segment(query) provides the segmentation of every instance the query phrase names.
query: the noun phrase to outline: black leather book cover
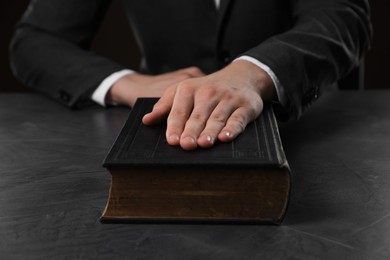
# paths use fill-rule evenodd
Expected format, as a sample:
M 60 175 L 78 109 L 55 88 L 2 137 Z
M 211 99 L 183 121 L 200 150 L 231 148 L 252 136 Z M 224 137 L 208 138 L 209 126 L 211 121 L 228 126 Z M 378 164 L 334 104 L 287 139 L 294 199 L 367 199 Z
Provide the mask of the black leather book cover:
M 252 123 L 247 126 L 244 132 L 233 141 L 228 143 L 217 142 L 215 146 L 211 148 L 199 148 L 193 151 L 184 151 L 180 147 L 168 145 L 165 137 L 166 125 L 162 124 L 151 126 L 147 126 L 142 123 L 142 117 L 151 110 L 157 99 L 147 98 L 143 98 L 138 100 L 122 130 L 105 160 L 103 167 L 132 165 L 137 166 L 167 165 L 186 166 L 193 166 L 206 164 L 211 166 L 226 165 L 243 167 L 244 166 L 254 166 L 271 167 L 286 166 L 286 160 L 279 135 L 277 123 L 271 106 L 266 106 L 260 117 Z

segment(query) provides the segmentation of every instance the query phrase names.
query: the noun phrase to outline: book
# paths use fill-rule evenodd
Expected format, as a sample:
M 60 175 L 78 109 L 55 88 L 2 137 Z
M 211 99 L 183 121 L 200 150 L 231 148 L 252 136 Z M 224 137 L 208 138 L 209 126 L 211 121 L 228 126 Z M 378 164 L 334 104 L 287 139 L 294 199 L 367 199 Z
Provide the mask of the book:
M 217 142 L 212 148 L 200 148 L 190 151 L 167 144 L 165 136 L 166 124 L 147 126 L 142 123 L 142 116 L 151 111 L 157 99 L 149 98 L 138 99 L 121 131 L 104 161 L 103 165 L 111 175 L 111 185 L 106 206 L 101 217 L 103 223 L 121 222 L 140 223 L 154 223 L 169 222 L 173 223 L 194 222 L 207 223 L 211 222 L 224 223 L 281 223 L 286 211 L 290 190 L 290 171 L 281 142 L 274 113 L 271 105 L 266 106 L 260 116 L 246 127 L 245 131 L 232 142 Z

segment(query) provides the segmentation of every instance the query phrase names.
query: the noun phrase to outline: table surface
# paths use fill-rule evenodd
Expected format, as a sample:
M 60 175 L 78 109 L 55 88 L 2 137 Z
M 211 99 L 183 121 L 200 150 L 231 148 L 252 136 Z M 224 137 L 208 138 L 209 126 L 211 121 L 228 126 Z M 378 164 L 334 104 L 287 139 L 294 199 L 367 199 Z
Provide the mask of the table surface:
M 326 94 L 310 108 L 299 121 L 280 124 L 280 133 L 293 176 L 291 199 L 285 220 L 281 226 L 269 225 L 211 225 L 171 224 L 100 224 L 99 219 L 107 198 L 111 176 L 100 165 L 128 116 L 129 109 L 123 108 L 106 109 L 94 106 L 78 111 L 71 110 L 38 94 L 28 93 L 0 94 L 0 259 L 390 259 L 390 91 L 354 91 L 348 92 L 334 91 Z

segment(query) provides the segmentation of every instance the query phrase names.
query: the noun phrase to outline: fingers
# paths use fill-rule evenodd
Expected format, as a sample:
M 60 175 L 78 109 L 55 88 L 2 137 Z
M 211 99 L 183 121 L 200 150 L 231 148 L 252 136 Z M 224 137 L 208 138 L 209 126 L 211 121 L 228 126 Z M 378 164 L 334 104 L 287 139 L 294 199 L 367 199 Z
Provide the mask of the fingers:
M 184 118 L 179 121 L 184 121 L 184 127 L 180 137 L 181 123 L 171 127 L 175 127 L 175 142 L 169 144 L 179 145 L 186 150 L 191 150 L 195 149 L 199 146 L 205 148 L 213 146 L 217 140 L 224 142 L 229 142 L 233 140 L 244 131 L 248 124 L 255 119 L 253 117 L 254 113 L 250 112 L 249 109 L 241 107 L 236 109 L 231 106 L 226 107 L 218 106 L 212 111 L 211 116 L 207 117 L 210 112 L 206 110 L 202 112 L 201 110 L 197 111 L 195 109 L 186 122 Z
M 217 99 L 215 97 L 215 90 L 212 88 L 205 88 L 200 91 L 195 91 L 193 85 L 182 85 L 178 88 L 172 110 L 168 118 L 167 139 L 170 144 L 176 145 L 180 144 L 181 147 L 186 150 L 190 150 L 195 149 L 198 145 L 198 137 L 205 127 L 208 120 L 217 103 Z M 211 138 L 215 139 L 216 135 Z
M 189 67 L 175 71 L 162 74 L 155 77 L 154 80 L 158 80 L 161 84 L 168 85 L 166 84 L 173 85 L 165 91 L 158 102 L 154 105 L 153 111 L 145 115 L 142 120 L 144 124 L 149 125 L 160 123 L 166 119 L 172 107 L 177 85 L 181 82 L 190 78 L 196 77 L 200 77 L 205 75 L 199 68 L 195 67 Z
M 144 116 L 143 121 L 146 124 L 158 123 L 167 117 L 167 125 L 166 138 L 169 145 L 179 145 L 186 150 L 191 150 L 195 149 L 199 146 L 205 148 L 213 146 L 217 140 L 224 142 L 230 142 L 243 132 L 248 123 L 252 121 L 259 115 L 263 108 L 261 98 L 254 98 L 251 103 L 246 99 L 242 97 L 238 97 L 234 94 L 228 94 L 220 91 L 214 86 L 198 88 L 190 80 L 181 83 L 176 87 L 169 89 L 165 95 L 156 104 L 152 112 Z
M 193 91 L 191 85 L 181 83 L 176 89 L 175 96 L 173 100 L 171 112 L 169 114 L 167 121 L 167 127 L 166 136 L 167 142 L 171 145 L 176 145 L 180 144 L 181 139 L 185 139 L 184 142 L 189 144 L 189 147 L 193 146 L 196 142 L 196 139 L 192 139 L 190 135 L 185 138 L 182 137 L 182 133 L 184 129 L 186 123 L 193 109 L 194 102 L 193 95 Z
M 162 74 L 157 76 L 158 80 L 167 82 L 171 82 L 171 84 L 178 83 L 184 80 L 191 78 L 205 76 L 204 72 L 202 71 L 197 67 L 190 67 L 186 68 L 170 72 Z
M 157 103 L 154 105 L 153 110 L 149 113 L 144 115 L 142 119 L 142 122 L 146 125 L 151 125 L 160 123 L 164 121 L 167 117 L 171 109 L 173 101 L 175 95 L 176 87 L 174 86 L 175 87 L 168 88 L 164 93 Z
M 199 146 L 205 148 L 213 146 L 217 139 L 221 131 L 225 126 L 228 119 L 233 112 L 236 108 L 229 103 L 229 101 L 225 101 L 218 104 L 211 112 L 209 117 L 204 120 L 205 122 L 201 125 L 205 127 L 201 129 L 197 129 L 197 131 L 191 131 L 191 127 L 187 131 L 193 135 L 198 136 L 197 143 Z
M 187 67 L 189 68 L 185 68 L 177 71 L 179 73 L 186 73 L 191 77 L 198 77 L 205 76 L 205 73 L 197 67 Z
M 244 131 L 247 125 L 257 117 L 257 113 L 249 107 L 239 107 L 225 106 L 221 103 L 213 112 L 208 121 L 206 126 L 199 136 L 198 141 L 198 145 L 205 148 L 210 147 L 214 144 L 216 140 L 224 142 L 229 142 L 233 140 Z
M 218 135 L 218 139 L 223 142 L 229 142 L 233 140 L 240 134 L 244 131 L 247 125 L 256 118 L 256 115 L 247 109 L 241 107 L 234 111 L 227 121 L 226 124 L 219 133 Z

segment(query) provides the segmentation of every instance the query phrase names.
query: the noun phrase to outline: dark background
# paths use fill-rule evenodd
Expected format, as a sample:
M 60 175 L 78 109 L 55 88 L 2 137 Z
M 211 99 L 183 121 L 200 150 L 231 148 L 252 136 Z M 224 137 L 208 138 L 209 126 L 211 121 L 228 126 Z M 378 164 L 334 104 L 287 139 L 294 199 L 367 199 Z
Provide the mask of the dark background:
M 122 32 L 127 32 L 130 30 L 124 13 L 121 9 L 121 1 L 114 0 L 112 5 L 100 30 L 93 43 L 92 49 L 96 52 L 102 55 L 107 56 L 131 68 L 137 68 L 140 55 L 133 38 L 131 34 Z M 390 2 L 382 0 L 371 0 L 372 18 L 374 29 L 374 43 L 371 50 L 366 57 L 365 72 L 365 89 L 386 88 L 390 88 L 390 77 L 387 76 L 388 63 L 390 60 L 390 43 L 389 30 L 385 28 L 390 24 Z M 28 5 L 29 0 L 19 0 L 15 1 L 0 1 L 0 87 L 0 91 L 13 92 L 29 90 L 16 80 L 11 73 L 8 60 L 8 46 L 15 25 Z

